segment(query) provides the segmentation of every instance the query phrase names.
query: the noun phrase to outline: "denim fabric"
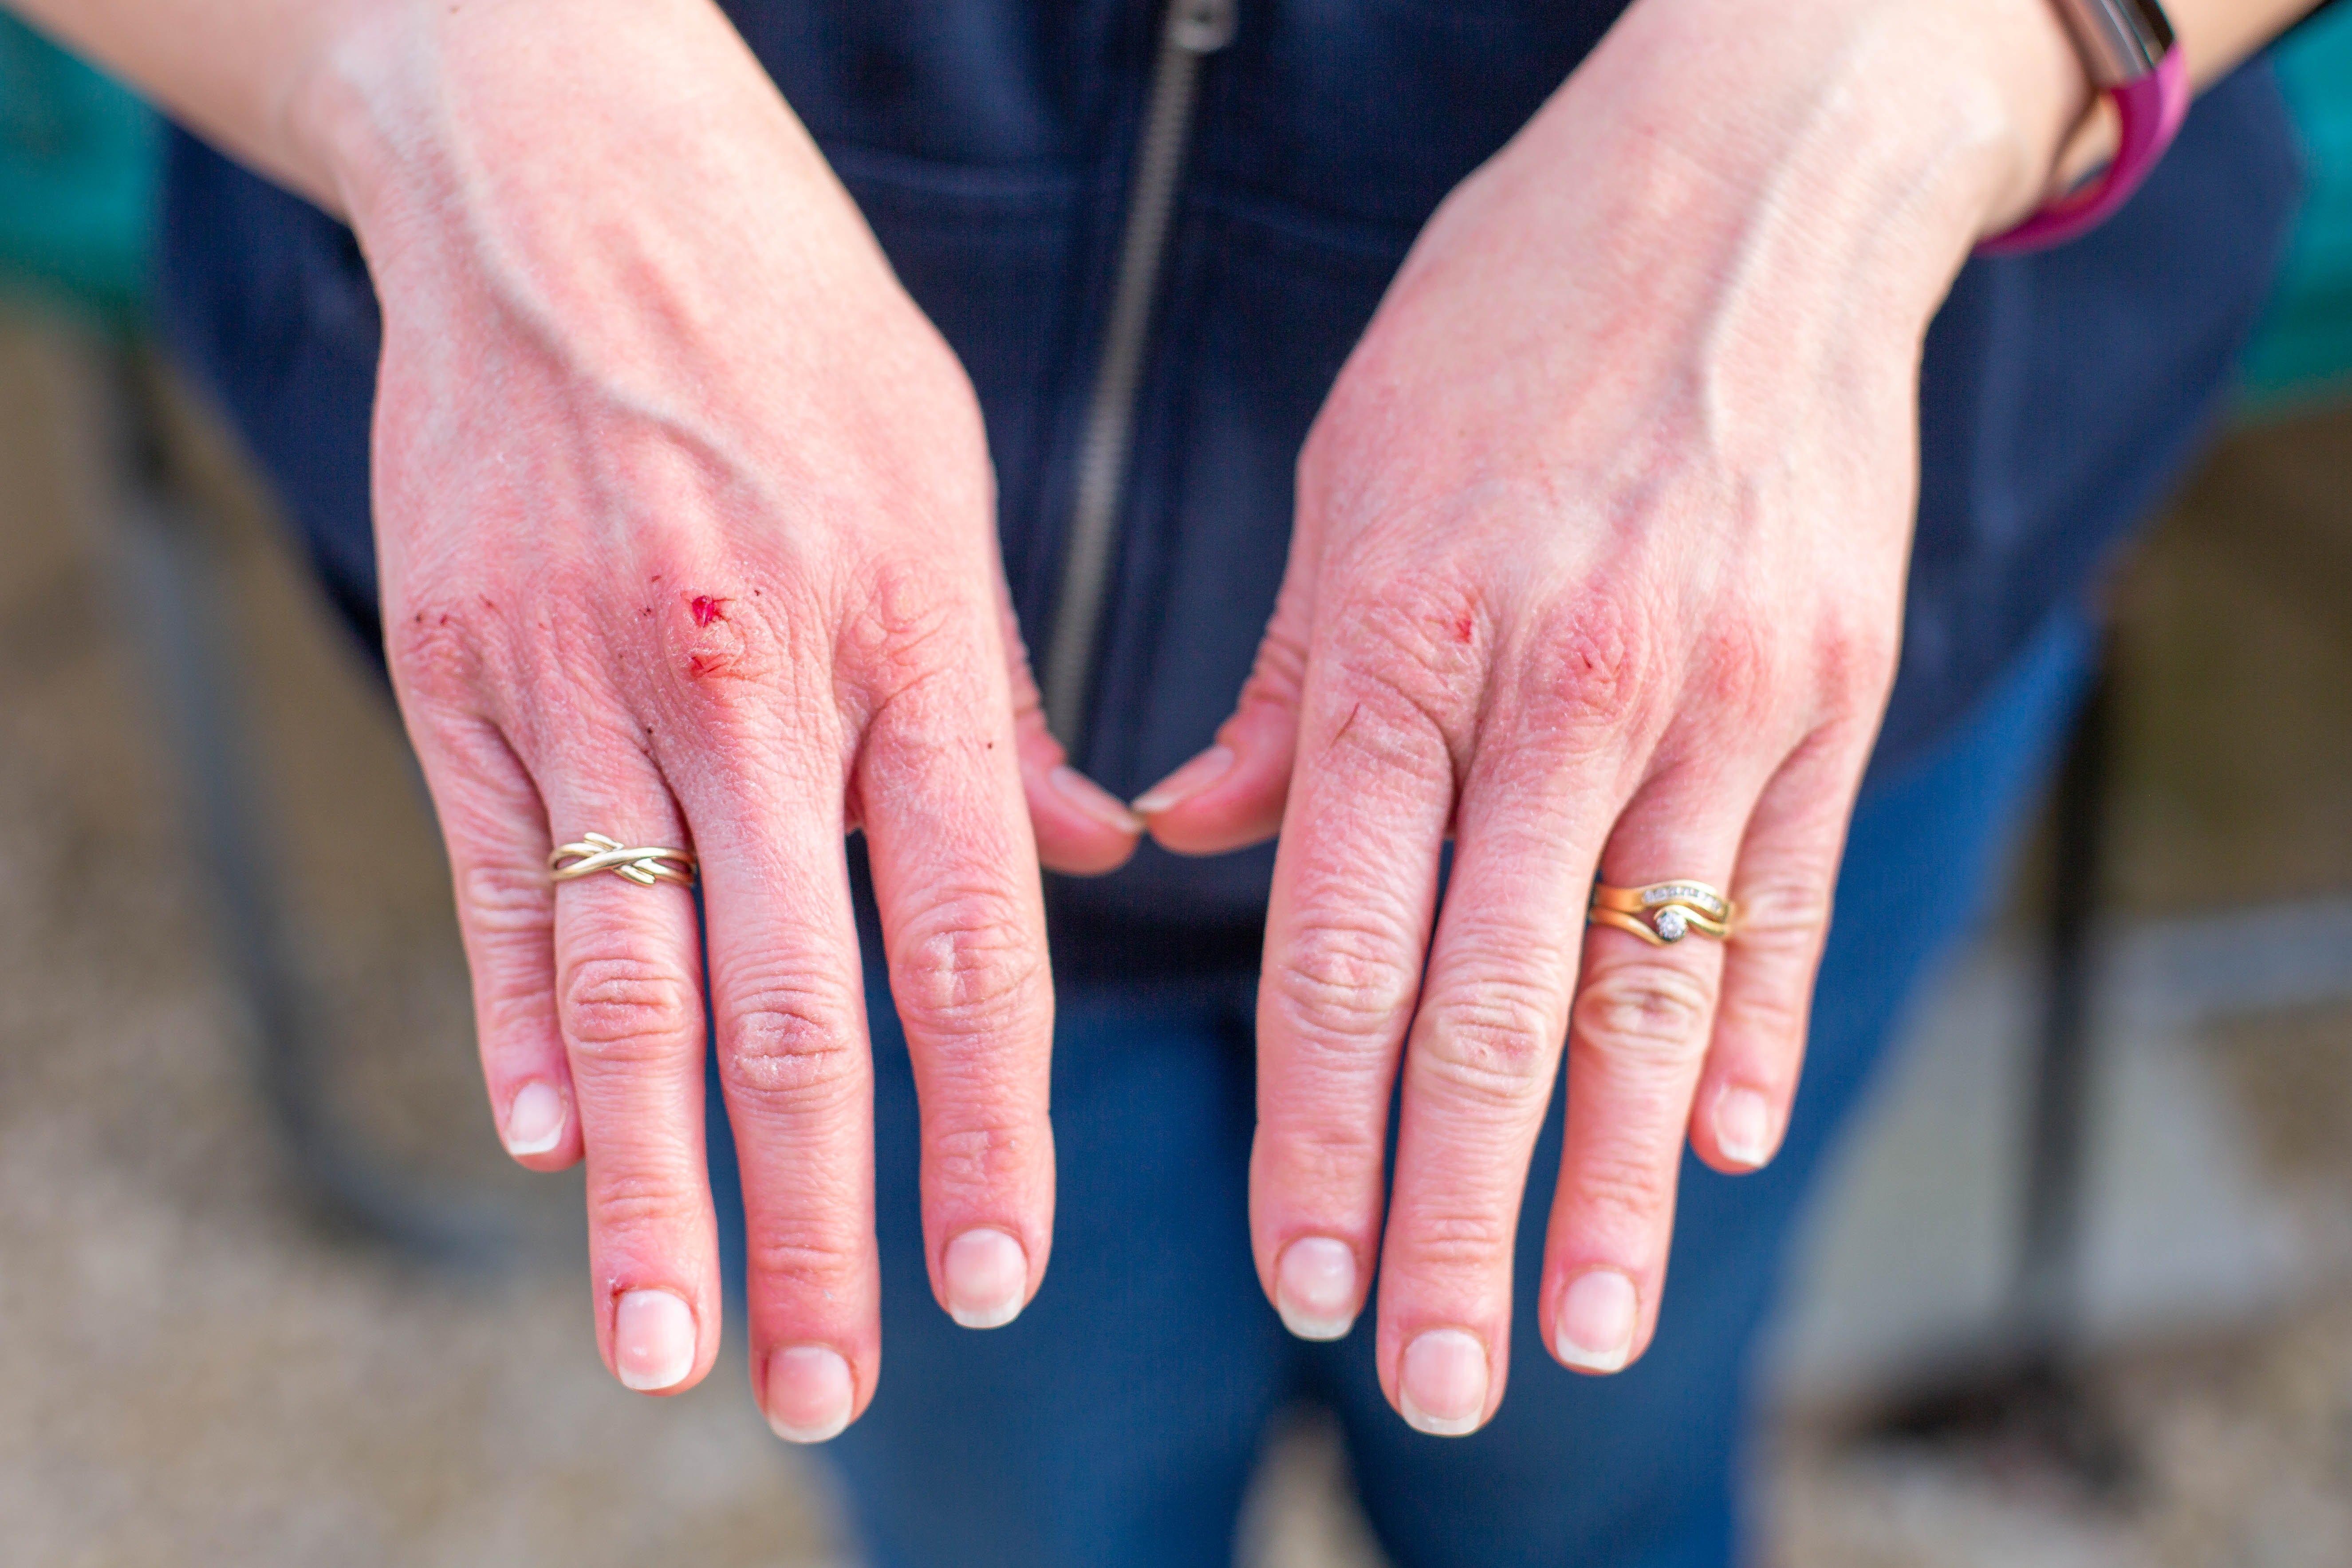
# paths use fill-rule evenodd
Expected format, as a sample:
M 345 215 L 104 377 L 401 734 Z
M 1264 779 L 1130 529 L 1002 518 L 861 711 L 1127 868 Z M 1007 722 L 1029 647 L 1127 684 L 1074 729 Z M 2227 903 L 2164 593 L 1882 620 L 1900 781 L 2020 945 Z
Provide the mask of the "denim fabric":
M 1566 1086 L 1551 1106 L 1520 1225 L 1510 1384 L 1496 1420 L 1466 1440 L 1418 1436 L 1386 1406 L 1373 1369 L 1370 1320 L 1333 1346 L 1292 1340 L 1263 1297 L 1249 1257 L 1245 1181 L 1253 1121 L 1252 979 L 1245 972 L 1139 985 L 1063 988 L 1053 1079 L 1059 1195 L 1054 1255 L 1038 1297 L 1013 1326 L 980 1334 L 956 1327 L 932 1301 L 921 1246 L 913 1076 L 880 973 L 868 974 L 877 1062 L 878 1212 L 884 1270 L 885 1372 L 869 1414 L 830 1448 L 873 1568 L 1193 1568 L 1229 1562 L 1242 1491 L 1274 1415 L 1301 1400 L 1328 1406 L 1343 1425 L 1362 1503 L 1396 1568 L 1576 1564 L 1580 1568 L 1723 1568 L 1736 1557 L 1752 1355 L 1801 1205 L 1925 971 L 1985 913 L 2022 813 L 2047 773 L 2082 682 L 2091 639 L 2079 615 L 2061 614 L 1955 733 L 1870 786 L 1854 822 L 1816 1004 L 1803 1083 L 1780 1156 L 1762 1173 L 1731 1179 L 1685 1158 L 1670 1276 L 1652 1350 L 1625 1374 L 1596 1380 L 1560 1370 L 1538 1341 L 1535 1295 Z M 740 1215 L 724 1119 L 713 1092 L 712 1153 L 731 1300 L 740 1299 Z
M 1243 0 L 1234 45 L 1209 60 L 1148 363 L 1085 765 L 1117 792 L 1139 790 L 1205 743 L 1237 693 L 1274 598 L 1288 542 L 1293 459 L 1321 398 L 1428 211 L 1526 119 L 1615 17 L 1614 0 Z M 1881 743 L 1882 768 L 1919 752 L 1976 699 L 2054 605 L 2075 595 L 2189 452 L 2264 291 L 2293 205 L 2298 174 L 2289 129 L 2265 67 L 2207 93 L 2148 185 L 2112 224 L 2063 251 L 1969 266 L 1927 338 L 1922 378 L 1922 491 L 1902 670 Z M 738 0 L 728 8 L 857 196 L 905 283 L 961 354 L 982 396 L 1000 482 L 1002 534 L 1010 580 L 1032 647 L 1044 647 L 1160 10 L 1157 0 Z M 339 225 L 181 137 L 171 159 L 163 267 L 165 320 L 184 358 L 211 384 L 281 489 L 329 587 L 374 641 L 366 440 L 379 326 L 359 251 Z M 1053 889 L 1065 970 L 1111 973 L 1173 930 L 1246 947 L 1267 890 L 1271 849 L 1198 861 L 1146 847 L 1122 873 Z

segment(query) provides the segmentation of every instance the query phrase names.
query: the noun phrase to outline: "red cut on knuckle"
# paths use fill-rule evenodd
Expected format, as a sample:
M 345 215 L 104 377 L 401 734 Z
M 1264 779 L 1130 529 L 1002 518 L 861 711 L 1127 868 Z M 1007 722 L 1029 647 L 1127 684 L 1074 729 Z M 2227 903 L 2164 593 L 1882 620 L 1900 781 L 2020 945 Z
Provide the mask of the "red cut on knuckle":
M 1530 696 L 1546 726 L 1578 731 L 1622 730 L 1647 714 L 1656 682 L 1648 639 L 1635 616 L 1614 595 L 1590 590 L 1545 614 L 1537 624 L 1528 652 L 1535 664 Z
M 730 685 L 772 686 L 789 652 L 778 634 L 774 617 L 763 609 L 754 610 L 749 595 L 700 585 L 677 589 L 667 595 L 668 609 L 661 620 L 668 663 L 679 679 L 690 689 L 707 691 Z
M 1330 651 L 1347 676 L 1346 689 L 1391 729 L 1406 732 L 1422 728 L 1438 736 L 1449 756 L 1465 744 L 1479 705 L 1484 679 L 1483 660 L 1462 628 L 1475 630 L 1486 618 L 1485 600 L 1475 586 L 1434 572 L 1423 581 L 1383 584 L 1377 592 L 1343 602 L 1331 621 Z

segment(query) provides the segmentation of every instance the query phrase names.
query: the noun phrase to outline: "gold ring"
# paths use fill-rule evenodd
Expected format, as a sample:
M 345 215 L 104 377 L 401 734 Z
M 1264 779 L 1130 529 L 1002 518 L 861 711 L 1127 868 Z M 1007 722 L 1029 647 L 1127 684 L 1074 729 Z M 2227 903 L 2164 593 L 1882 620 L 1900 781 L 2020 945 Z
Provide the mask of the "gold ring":
M 1679 879 L 1634 888 L 1620 888 L 1595 882 L 1588 910 L 1588 925 L 1605 925 L 1630 932 L 1654 946 L 1678 942 L 1693 931 L 1720 941 L 1729 940 L 1737 915 L 1737 905 L 1711 885 L 1693 880 Z
M 609 837 L 591 832 L 579 841 L 559 846 L 549 857 L 549 868 L 555 882 L 572 880 L 606 870 L 646 888 L 664 880 L 692 887 L 697 879 L 697 858 L 689 852 L 669 847 L 627 847 Z

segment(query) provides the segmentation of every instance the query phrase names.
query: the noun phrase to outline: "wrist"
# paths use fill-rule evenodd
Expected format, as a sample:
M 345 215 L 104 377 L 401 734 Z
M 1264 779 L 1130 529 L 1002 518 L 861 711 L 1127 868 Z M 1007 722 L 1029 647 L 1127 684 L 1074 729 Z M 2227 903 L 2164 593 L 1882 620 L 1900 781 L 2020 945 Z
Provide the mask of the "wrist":
M 1795 211 L 1806 241 L 1832 253 L 1856 245 L 1918 279 L 1916 304 L 1929 312 L 1976 241 L 2029 213 L 2042 201 L 2061 148 L 2095 102 L 2090 82 L 2053 0 L 1825 0 L 1793 9 L 1778 0 L 1639 0 L 1554 107 L 1567 106 L 1580 85 L 1607 89 L 1602 115 L 1642 127 L 1636 154 L 1663 153 Z

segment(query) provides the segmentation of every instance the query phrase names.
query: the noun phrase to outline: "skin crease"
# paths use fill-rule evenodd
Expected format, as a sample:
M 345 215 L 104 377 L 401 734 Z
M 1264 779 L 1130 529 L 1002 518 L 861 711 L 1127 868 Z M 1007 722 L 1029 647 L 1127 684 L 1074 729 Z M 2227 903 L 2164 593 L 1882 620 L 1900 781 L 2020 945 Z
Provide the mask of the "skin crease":
M 1299 522 L 1280 606 L 1213 780 L 1151 813 L 1160 843 L 1206 853 L 1285 831 L 1268 941 L 1252 1235 L 1270 1297 L 1291 1242 L 1337 1237 L 1360 1283 L 1324 1317 L 1351 1317 L 1379 1261 L 1379 1360 L 1391 1397 L 1427 1425 L 1467 1430 L 1503 1397 L 1511 1237 L 1537 1121 L 1567 1037 L 1571 1121 L 1543 1268 L 1547 1344 L 1572 1278 L 1601 1266 L 1633 1282 L 1637 1356 L 1655 1320 L 1682 1141 L 1719 1169 L 1748 1169 L 1784 1125 L 1841 837 L 1892 670 L 1912 503 L 1919 336 L 1971 243 L 2032 207 L 2087 93 L 2047 0 L 1639 0 L 1598 53 L 1433 218 L 1333 393 L 1299 463 Z M 533 1169 L 586 1159 L 599 1346 L 629 1291 L 668 1291 L 694 1315 L 688 1387 L 709 1370 L 719 1332 L 714 1234 L 701 1163 L 699 941 L 686 895 L 602 878 L 550 888 L 549 846 L 590 829 L 696 848 L 705 864 L 713 1002 L 747 1184 L 753 1384 L 778 1414 L 770 1369 L 837 1351 L 847 1379 L 794 1384 L 782 1424 L 816 1436 L 865 1407 L 879 1373 L 868 1069 L 840 835 L 866 832 L 922 1096 L 925 1240 L 943 1306 L 949 1242 L 981 1228 L 1013 1237 L 1034 1294 L 1050 1247 L 1053 1163 L 1045 1091 L 1052 1005 L 1035 867 L 1095 872 L 1123 862 L 1143 824 L 1069 772 L 1045 731 L 997 565 L 986 448 L 971 389 L 772 85 L 705 0 L 574 0 L 561 28 L 529 0 L 23 0 L 30 15 L 115 66 L 239 154 L 353 222 L 386 309 L 376 453 L 378 531 L 394 680 L 452 847 L 493 1110 L 536 1084 L 562 1096 L 563 1130 Z M 1738 889 L 1749 912 L 1738 943 L 1654 950 L 1580 921 L 1594 864 L 1618 883 L 1696 875 Z M 2172 9 L 2202 79 L 2292 16 L 2278 0 L 2178 0 Z M 1466 1414 L 1412 1407 L 1401 1369 L 1432 1331 L 1444 1340 Z M 1716 1116 L 1734 1089 L 1762 1097 L 1764 1147 L 1727 1149 Z M 1395 1073 L 1407 1088 L 1392 1204 L 1383 1205 L 1380 1133 Z M 1422 979 L 1439 843 L 1453 833 L 1457 879 Z

